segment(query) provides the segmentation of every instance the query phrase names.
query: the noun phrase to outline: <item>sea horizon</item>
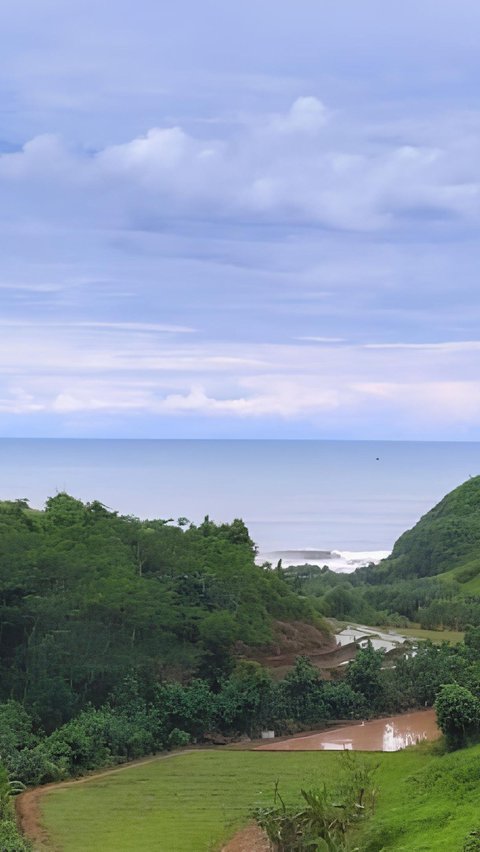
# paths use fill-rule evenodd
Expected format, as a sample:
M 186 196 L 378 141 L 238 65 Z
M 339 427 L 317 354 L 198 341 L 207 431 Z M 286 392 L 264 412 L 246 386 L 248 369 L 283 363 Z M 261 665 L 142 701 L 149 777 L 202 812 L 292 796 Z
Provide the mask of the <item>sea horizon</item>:
M 396 539 L 447 493 L 480 469 L 480 442 L 349 441 L 261 439 L 52 439 L 4 438 L 0 439 L 1 499 L 27 498 L 33 508 L 41 508 L 48 497 L 63 490 L 84 501 L 99 500 L 113 510 L 141 517 L 186 518 L 197 524 L 208 514 L 214 521 L 225 522 L 241 516 L 247 525 L 261 556 L 286 551 L 323 551 L 340 554 L 332 563 L 335 570 L 350 570 L 361 554 L 369 562 L 390 552 Z

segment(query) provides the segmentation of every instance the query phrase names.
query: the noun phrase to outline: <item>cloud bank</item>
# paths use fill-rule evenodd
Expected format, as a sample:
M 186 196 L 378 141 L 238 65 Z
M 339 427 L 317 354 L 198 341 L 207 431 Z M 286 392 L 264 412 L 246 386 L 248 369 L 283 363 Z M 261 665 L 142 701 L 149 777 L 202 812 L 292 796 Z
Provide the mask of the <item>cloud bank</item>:
M 465 434 L 480 415 L 480 379 L 471 355 L 480 349 L 477 340 L 453 348 L 450 343 L 416 347 L 342 343 L 268 344 L 202 343 L 189 333 L 123 324 L 107 328 L 79 323 L 61 329 L 48 327 L 2 325 L 0 347 L 0 413 L 5 417 L 35 415 L 63 425 L 64 435 L 81 428 L 84 434 L 92 434 L 92 416 L 103 416 L 111 429 L 118 418 L 126 417 L 129 423 L 118 431 L 123 434 L 147 417 L 162 434 L 174 435 L 178 418 L 189 421 L 192 432 L 199 417 L 205 424 L 219 418 L 236 425 L 272 418 L 288 428 L 307 420 L 313 433 L 327 437 L 342 419 L 344 426 L 364 429 L 370 423 L 372 410 L 379 424 L 396 421 L 398 432 L 417 437 L 428 434 L 433 419 L 444 437 L 454 428 Z
M 478 293 L 480 189 L 480 62 L 475 35 L 480 25 L 480 7 L 471 0 L 406 2 L 391 8 L 376 0 L 350 6 L 348 18 L 339 3 L 302 0 L 296 4 L 247 0 L 238 7 L 213 1 L 178 0 L 175 4 L 119 1 L 114 9 L 92 0 L 25 2 L 1 7 L 0 147 L 0 433 L 6 435 L 119 435 L 479 438 L 480 420 L 478 363 L 480 316 Z
M 337 115 L 314 96 L 301 96 L 285 112 L 244 118 L 226 138 L 206 138 L 192 135 L 180 126 L 154 127 L 140 137 L 93 152 L 67 146 L 61 138 L 53 135 L 37 136 L 23 145 L 22 150 L 0 154 L 0 187 L 4 195 L 11 198 L 14 212 L 74 222 L 87 220 L 91 224 L 155 229 L 166 219 L 182 217 L 216 220 L 246 218 L 250 221 L 313 225 L 325 228 L 372 232 L 402 227 L 407 219 L 417 218 L 420 226 L 445 222 L 478 224 L 480 209 L 480 169 L 478 159 L 480 115 L 461 116 L 454 133 L 432 127 L 429 134 L 414 125 L 404 130 L 402 139 L 392 138 L 392 127 L 357 126 L 342 115 Z

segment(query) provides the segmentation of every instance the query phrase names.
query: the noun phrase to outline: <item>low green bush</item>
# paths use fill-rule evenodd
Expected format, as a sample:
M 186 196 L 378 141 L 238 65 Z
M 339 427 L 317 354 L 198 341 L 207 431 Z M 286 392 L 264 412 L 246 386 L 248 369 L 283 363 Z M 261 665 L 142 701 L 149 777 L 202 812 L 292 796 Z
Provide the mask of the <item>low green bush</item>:
M 187 745 L 191 742 L 190 734 L 175 727 L 170 733 L 168 739 L 168 747 L 172 749 L 177 748 L 183 747 Z
M 325 784 L 322 789 L 300 790 L 303 801 L 301 806 L 287 805 L 280 794 L 277 781 L 273 806 L 265 808 L 257 808 L 253 813 L 258 824 L 266 833 L 274 852 L 347 852 L 351 847 L 349 842 L 352 831 L 362 821 L 374 811 L 377 793 L 376 776 L 378 765 L 368 760 L 364 760 L 346 751 L 340 769 L 340 776 L 335 790 L 329 790 Z
M 463 848 L 463 852 L 480 852 L 480 827 L 471 831 L 467 836 Z
M 1 852 L 31 852 L 32 848 L 28 841 L 24 838 L 20 834 L 13 818 L 0 821 L 0 848 Z

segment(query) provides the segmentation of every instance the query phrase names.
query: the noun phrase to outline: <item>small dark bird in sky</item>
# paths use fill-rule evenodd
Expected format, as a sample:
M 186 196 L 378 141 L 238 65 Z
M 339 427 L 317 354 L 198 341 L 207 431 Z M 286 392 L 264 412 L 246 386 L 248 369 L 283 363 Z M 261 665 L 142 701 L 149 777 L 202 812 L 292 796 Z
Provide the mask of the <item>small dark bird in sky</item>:
M 379 461 L 380 460 L 379 457 L 376 457 L 376 461 Z

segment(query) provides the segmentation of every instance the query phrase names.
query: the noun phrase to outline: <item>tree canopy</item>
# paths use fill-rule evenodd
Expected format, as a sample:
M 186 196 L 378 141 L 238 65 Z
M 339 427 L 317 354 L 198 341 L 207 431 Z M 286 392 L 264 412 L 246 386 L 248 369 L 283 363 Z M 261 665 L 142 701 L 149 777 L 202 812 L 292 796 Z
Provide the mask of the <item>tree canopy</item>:
M 217 525 L 207 517 L 198 527 L 181 518 L 178 526 L 162 519 L 144 520 L 121 515 L 96 501 L 86 503 L 61 492 L 47 501 L 43 512 L 30 510 L 25 500 L 0 503 L 0 699 L 19 699 L 50 727 L 64 722 L 89 702 L 97 706 L 129 670 L 156 679 L 169 676 L 189 677 L 215 667 L 218 674 L 229 670 L 231 649 L 238 637 L 251 646 L 266 644 L 272 637 L 271 626 L 274 618 L 319 620 L 310 605 L 296 594 L 278 573 L 255 565 L 255 546 L 242 519 Z

